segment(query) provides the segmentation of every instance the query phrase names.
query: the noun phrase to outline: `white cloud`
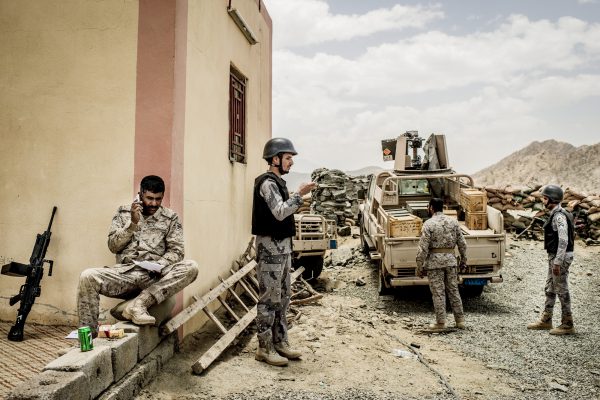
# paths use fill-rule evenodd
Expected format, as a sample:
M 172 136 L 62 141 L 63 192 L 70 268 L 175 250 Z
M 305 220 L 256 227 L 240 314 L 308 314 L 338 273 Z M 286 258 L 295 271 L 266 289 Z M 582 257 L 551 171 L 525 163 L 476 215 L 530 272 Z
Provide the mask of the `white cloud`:
M 291 137 L 301 154 L 296 165 L 297 171 L 307 171 L 315 165 L 352 170 L 371 164 L 392 166 L 381 161 L 380 140 L 397 136 L 404 131 L 416 129 L 426 138 L 431 132 L 447 134 L 451 160 L 456 169 L 469 173 L 477 171 L 535 140 L 553 138 L 578 144 L 573 138 L 592 144 L 598 141 L 599 118 L 593 114 L 577 117 L 577 127 L 571 118 L 559 119 L 558 114 L 575 108 L 579 104 L 600 101 L 600 26 L 568 16 L 552 21 L 533 21 L 522 15 L 512 15 L 493 30 L 460 36 L 438 31 L 418 33 L 400 40 L 371 47 L 355 58 L 319 53 L 312 56 L 302 56 L 287 48 L 274 51 L 274 90 L 273 107 L 274 135 Z M 319 15 L 326 20 L 330 17 L 328 11 Z M 315 21 L 313 26 L 320 26 L 322 22 Z
M 274 48 L 291 48 L 332 41 L 343 41 L 358 37 L 364 37 L 379 32 L 405 29 L 410 28 L 421 28 L 433 20 L 444 18 L 439 5 L 419 6 L 406 6 L 396 5 L 390 8 L 384 8 L 373 10 L 361 15 L 354 14 L 350 15 L 332 14 L 329 9 L 329 5 L 324 0 L 274 0 L 266 2 L 274 23 Z

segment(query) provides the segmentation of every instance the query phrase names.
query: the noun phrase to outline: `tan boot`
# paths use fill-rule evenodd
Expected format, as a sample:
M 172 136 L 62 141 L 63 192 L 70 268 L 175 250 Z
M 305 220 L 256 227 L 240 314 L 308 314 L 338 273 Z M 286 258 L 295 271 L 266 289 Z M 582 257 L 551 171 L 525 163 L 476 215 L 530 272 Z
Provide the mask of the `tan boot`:
M 455 320 L 455 325 L 457 329 L 464 329 L 466 328 L 465 321 L 464 317 L 456 317 Z
M 544 311 L 541 316 L 539 320 L 533 323 L 531 323 L 527 325 L 527 329 L 536 330 L 547 330 L 552 329 L 552 314 L 548 313 L 549 312 Z
M 562 322 L 561 325 L 555 328 L 551 329 L 549 333 L 552 335 L 564 335 L 575 334 L 575 329 L 573 324 L 573 320 L 572 316 L 567 316 L 562 318 Z
M 286 341 L 282 341 L 284 342 L 276 343 L 275 342 L 274 347 L 277 352 L 288 359 L 296 359 L 300 358 L 302 354 L 300 350 L 291 348 L 288 342 Z
M 434 332 L 440 332 L 445 330 L 446 329 L 446 325 L 445 322 L 440 322 L 442 323 L 437 322 L 429 325 L 428 330 Z
M 156 321 L 155 322 L 155 318 L 148 314 L 147 308 L 156 302 L 153 296 L 147 293 L 142 292 L 134 301 L 127 305 L 127 306 L 123 311 L 123 317 L 127 318 L 137 325 L 154 325 Z
M 258 361 L 262 361 L 268 364 L 276 366 L 286 366 L 288 363 L 288 359 L 279 355 L 275 350 L 272 345 L 265 347 L 259 347 L 254 358 Z

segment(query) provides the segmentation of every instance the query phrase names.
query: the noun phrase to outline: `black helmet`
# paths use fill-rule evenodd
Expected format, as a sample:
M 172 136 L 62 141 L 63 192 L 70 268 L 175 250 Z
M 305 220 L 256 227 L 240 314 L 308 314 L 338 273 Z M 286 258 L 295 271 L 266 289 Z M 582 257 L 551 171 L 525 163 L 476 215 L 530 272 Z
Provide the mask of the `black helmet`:
M 296 155 L 297 153 L 292 143 L 289 139 L 283 138 L 272 138 L 265 144 L 263 152 L 263 159 L 268 160 L 280 153 L 290 153 Z
M 549 184 L 549 185 L 544 186 L 541 192 L 542 196 L 543 196 L 547 197 L 550 201 L 554 203 L 558 203 L 562 201 L 563 200 L 563 196 L 564 194 L 562 188 L 558 186 L 553 184 Z

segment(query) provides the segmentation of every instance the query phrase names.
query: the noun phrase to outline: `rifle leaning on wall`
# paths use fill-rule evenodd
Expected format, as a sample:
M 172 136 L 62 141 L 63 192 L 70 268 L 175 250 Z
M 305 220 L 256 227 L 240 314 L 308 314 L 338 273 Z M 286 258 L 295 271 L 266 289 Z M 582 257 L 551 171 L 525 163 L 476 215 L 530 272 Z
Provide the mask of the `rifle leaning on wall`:
M 26 282 L 20 288 L 19 293 L 8 300 L 11 307 L 18 302 L 20 303 L 15 324 L 11 328 L 8 335 L 8 339 L 12 341 L 22 341 L 24 325 L 28 315 L 35 301 L 35 298 L 40 296 L 41 292 L 40 283 L 43 277 L 43 272 L 44 263 L 49 263 L 48 277 L 52 275 L 53 261 L 44 259 L 50 241 L 51 231 L 50 231 L 57 208 L 58 207 L 54 206 L 47 230 L 41 234 L 37 234 L 36 241 L 28 264 L 13 262 L 2 266 L 1 274 L 15 276 L 26 276 Z

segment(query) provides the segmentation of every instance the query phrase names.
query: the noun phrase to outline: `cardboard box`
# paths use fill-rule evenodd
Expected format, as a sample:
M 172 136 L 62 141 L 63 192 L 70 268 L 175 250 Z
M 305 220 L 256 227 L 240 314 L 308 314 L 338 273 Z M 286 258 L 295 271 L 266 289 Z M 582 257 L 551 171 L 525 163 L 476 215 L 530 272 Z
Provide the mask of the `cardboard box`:
M 414 215 L 405 215 L 407 216 L 389 217 L 388 224 L 389 233 L 390 237 L 416 237 L 420 236 L 423 223 L 421 218 Z
M 483 230 L 487 229 L 487 212 L 466 212 L 465 217 L 465 224 L 469 230 Z
M 485 191 L 474 189 L 462 189 L 460 195 L 460 204 L 466 212 L 485 212 L 487 205 L 487 195 Z

